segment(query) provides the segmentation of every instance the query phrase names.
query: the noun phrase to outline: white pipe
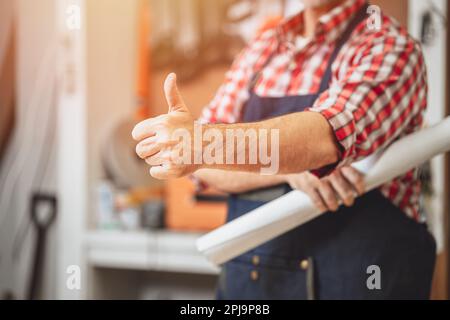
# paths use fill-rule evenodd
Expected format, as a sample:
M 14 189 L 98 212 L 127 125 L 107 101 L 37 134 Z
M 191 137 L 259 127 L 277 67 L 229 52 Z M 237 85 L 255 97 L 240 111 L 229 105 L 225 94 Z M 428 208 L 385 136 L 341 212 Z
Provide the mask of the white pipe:
M 307 195 L 299 191 L 293 191 L 241 217 L 198 239 L 197 248 L 213 263 L 219 265 L 224 263 L 312 220 L 324 213 L 319 211 L 313 204 Z M 450 151 L 450 117 L 435 126 L 421 131 L 406 137 L 392 144 L 385 152 L 378 156 L 370 158 L 368 163 L 354 165 L 360 170 L 366 174 L 366 181 L 367 191 L 373 190 L 414 168 L 419 166 L 437 155 Z

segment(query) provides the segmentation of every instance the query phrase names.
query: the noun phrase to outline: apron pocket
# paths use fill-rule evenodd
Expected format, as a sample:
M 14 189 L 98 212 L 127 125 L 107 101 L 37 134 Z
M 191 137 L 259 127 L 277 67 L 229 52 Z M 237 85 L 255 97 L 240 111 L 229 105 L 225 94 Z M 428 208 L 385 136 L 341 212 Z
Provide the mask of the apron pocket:
M 265 263 L 261 261 L 257 263 L 239 260 L 235 260 L 228 263 L 223 267 L 219 283 L 219 292 L 218 297 L 228 300 L 299 300 L 314 299 L 315 284 L 314 281 L 314 267 L 311 259 L 296 262 L 297 267 L 287 267 L 292 265 L 292 261 L 286 260 L 285 268 L 278 265 L 280 258 L 276 258 L 277 262 L 276 266 L 271 265 L 270 262 L 271 257 L 263 257 L 269 263 Z

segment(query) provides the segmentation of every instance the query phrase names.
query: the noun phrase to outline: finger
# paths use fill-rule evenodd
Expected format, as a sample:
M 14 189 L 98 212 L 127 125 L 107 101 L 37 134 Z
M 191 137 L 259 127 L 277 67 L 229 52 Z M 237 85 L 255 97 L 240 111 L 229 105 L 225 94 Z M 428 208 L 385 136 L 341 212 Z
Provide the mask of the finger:
M 313 203 L 319 210 L 323 212 L 328 211 L 328 209 L 326 204 L 320 195 L 317 189 L 313 188 L 308 188 L 305 192 L 310 198 Z
M 152 167 L 156 166 L 160 166 L 164 164 L 164 159 L 158 154 L 156 155 L 145 159 L 145 161 L 148 165 Z
M 182 98 L 177 86 L 177 81 L 176 74 L 172 73 L 167 76 L 164 86 L 165 95 L 169 108 L 169 114 L 170 112 L 179 111 L 188 111 Z
M 336 170 L 329 178 L 332 186 L 337 193 L 344 204 L 348 207 L 352 206 L 354 204 L 355 198 L 355 192 L 352 186 L 341 174 L 340 170 Z
M 148 119 L 141 122 L 135 126 L 132 132 L 132 136 L 135 141 L 140 141 L 147 138 L 155 135 L 156 133 L 154 128 L 155 120 L 154 118 L 150 118 L 152 119 Z
M 312 174 L 308 172 L 297 175 L 295 175 L 293 181 L 296 186 L 296 189 L 301 190 L 307 190 L 310 192 L 314 192 L 314 190 L 320 187 L 321 182 L 319 178 Z
M 153 166 L 159 166 L 170 163 L 170 153 L 169 153 L 166 151 L 162 151 L 152 156 L 145 159 L 145 161 L 148 165 Z
M 366 191 L 365 179 L 364 175 L 357 170 L 351 167 L 345 167 L 341 169 L 342 174 L 351 184 L 358 193 L 359 195 L 363 195 Z
M 166 180 L 170 177 L 169 176 L 168 168 L 163 166 L 155 166 L 151 168 L 150 169 L 150 175 L 154 178 L 160 180 Z
M 141 159 L 145 159 L 151 157 L 165 149 L 169 149 L 178 143 L 175 141 L 165 141 L 164 139 L 155 137 L 150 137 L 140 142 L 136 147 L 136 152 Z
M 323 181 L 319 189 L 318 190 L 329 211 L 330 211 L 334 212 L 338 210 L 339 205 L 338 200 L 334 191 L 331 185 L 327 180 Z
M 151 167 L 150 172 L 151 176 L 159 180 L 166 180 L 170 179 L 179 178 L 183 176 L 183 169 L 176 166 L 174 166 L 170 164 L 164 164 L 160 166 Z
M 144 159 L 152 156 L 157 153 L 162 149 L 161 145 L 157 143 L 157 141 L 155 137 L 152 137 L 145 139 L 136 145 L 136 154 L 142 159 Z

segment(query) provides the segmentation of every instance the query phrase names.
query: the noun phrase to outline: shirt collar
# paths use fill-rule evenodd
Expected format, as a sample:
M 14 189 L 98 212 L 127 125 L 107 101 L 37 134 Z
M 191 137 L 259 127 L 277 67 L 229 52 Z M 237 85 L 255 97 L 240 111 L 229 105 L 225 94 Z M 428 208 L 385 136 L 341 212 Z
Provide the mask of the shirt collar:
M 366 0 L 348 0 L 321 17 L 319 20 L 315 36 L 312 40 L 329 43 L 334 43 L 344 31 L 350 22 L 350 21 L 366 2 Z M 304 12 L 302 11 L 279 25 L 276 32 L 279 39 L 282 43 L 287 42 L 295 46 L 295 40 L 299 35 L 302 30 L 304 21 Z

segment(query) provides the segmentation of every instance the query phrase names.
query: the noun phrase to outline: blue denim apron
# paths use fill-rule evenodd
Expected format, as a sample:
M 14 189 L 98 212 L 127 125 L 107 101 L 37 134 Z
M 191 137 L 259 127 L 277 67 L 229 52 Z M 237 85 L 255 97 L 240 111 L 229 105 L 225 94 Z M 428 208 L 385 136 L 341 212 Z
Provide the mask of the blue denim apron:
M 223 265 L 219 281 L 218 299 L 232 300 L 323 299 L 429 299 L 430 290 L 435 261 L 435 242 L 425 226 L 416 222 L 409 218 L 378 191 L 373 191 L 358 199 L 353 207 L 340 209 L 337 213 L 328 213 L 313 221 L 273 240 Z M 252 122 L 296 112 L 300 112 L 312 106 L 321 93 L 328 89 L 332 74 L 331 67 L 339 52 L 356 28 L 366 17 L 366 5 L 355 16 L 338 42 L 329 62 L 317 94 L 276 98 L 263 98 L 255 95 L 252 85 L 251 96 L 242 116 L 244 122 Z M 292 190 L 288 185 L 254 191 L 244 194 L 231 195 L 228 204 L 228 221 L 235 219 Z M 377 284 L 377 275 L 379 275 L 381 290 Z

